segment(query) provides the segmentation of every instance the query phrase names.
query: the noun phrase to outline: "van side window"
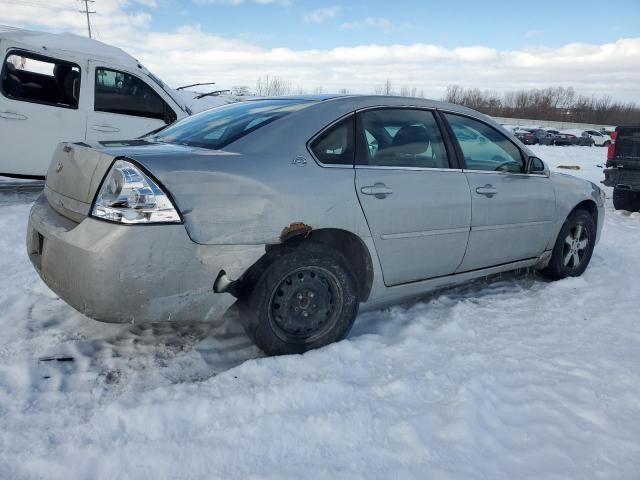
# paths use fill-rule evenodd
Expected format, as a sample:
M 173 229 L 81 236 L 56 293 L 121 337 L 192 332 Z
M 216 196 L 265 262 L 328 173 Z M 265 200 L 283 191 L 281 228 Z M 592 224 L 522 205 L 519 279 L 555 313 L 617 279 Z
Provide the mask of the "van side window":
M 96 68 L 94 110 L 96 111 L 126 115 L 163 120 L 167 123 L 172 123 L 177 117 L 175 113 L 157 93 L 148 85 L 136 76 L 127 73 L 105 68 Z
M 3 64 L 0 84 L 2 93 L 5 97 L 15 100 L 48 105 L 65 108 L 78 109 L 81 75 L 81 71 L 78 65 L 64 61 L 20 51 L 10 51 Z

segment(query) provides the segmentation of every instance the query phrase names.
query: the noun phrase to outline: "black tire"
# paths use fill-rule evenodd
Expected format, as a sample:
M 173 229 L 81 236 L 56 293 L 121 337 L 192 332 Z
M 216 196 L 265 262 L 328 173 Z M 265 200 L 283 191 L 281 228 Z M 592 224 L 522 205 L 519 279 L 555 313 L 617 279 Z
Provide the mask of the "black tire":
M 262 273 L 241 303 L 241 319 L 246 332 L 254 344 L 269 355 L 277 355 L 301 353 L 338 341 L 346 336 L 354 323 L 359 307 L 356 281 L 346 258 L 339 252 L 329 246 L 306 240 L 293 247 L 286 247 Z
M 640 211 L 640 192 L 634 192 L 632 191 L 614 188 L 613 195 L 613 202 L 615 210 Z
M 608 147 L 611 143 L 611 142 L 607 140 L 607 142 L 606 140 L 603 144 L 603 147 Z
M 568 217 L 558 235 L 549 264 L 542 272 L 545 276 L 555 279 L 580 276 L 586 270 L 591 258 L 596 238 L 596 227 L 595 222 L 590 212 L 583 210 L 575 210 Z

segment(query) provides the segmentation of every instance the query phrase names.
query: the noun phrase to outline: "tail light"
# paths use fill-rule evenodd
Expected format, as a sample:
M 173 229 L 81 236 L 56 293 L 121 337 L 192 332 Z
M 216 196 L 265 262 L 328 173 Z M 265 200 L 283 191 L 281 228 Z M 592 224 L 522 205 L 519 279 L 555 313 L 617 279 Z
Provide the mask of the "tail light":
M 615 131 L 610 134 L 611 142 L 608 147 L 607 156 L 607 164 L 615 159 L 615 141 L 617 138 L 617 131 Z

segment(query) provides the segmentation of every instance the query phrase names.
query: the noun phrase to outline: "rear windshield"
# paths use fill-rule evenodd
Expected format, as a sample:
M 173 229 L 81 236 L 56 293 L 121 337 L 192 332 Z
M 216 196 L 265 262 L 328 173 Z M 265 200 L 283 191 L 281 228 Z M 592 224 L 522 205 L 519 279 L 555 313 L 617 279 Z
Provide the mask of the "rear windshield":
M 252 132 L 289 114 L 300 110 L 314 103 L 314 101 L 294 99 L 269 99 L 261 100 L 245 101 L 212 109 L 184 119 L 146 137 L 149 141 L 178 144 L 213 149 L 220 149 Z

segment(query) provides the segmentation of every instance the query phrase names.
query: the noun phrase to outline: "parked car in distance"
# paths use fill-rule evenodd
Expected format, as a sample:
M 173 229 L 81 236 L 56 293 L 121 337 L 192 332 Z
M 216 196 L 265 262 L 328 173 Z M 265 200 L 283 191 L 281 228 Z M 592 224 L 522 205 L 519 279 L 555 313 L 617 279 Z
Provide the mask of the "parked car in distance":
M 584 146 L 593 146 L 595 143 L 594 139 L 584 130 L 576 129 L 568 129 L 560 131 L 560 135 L 571 135 L 575 137 L 575 141 L 574 141 L 573 145 Z M 557 136 L 556 138 L 556 144 L 557 142 Z
M 612 142 L 608 147 L 606 167 L 604 171 L 605 177 L 603 184 L 614 188 L 613 195 L 614 207 L 619 210 L 640 211 L 640 126 L 619 126 L 611 135 Z
M 180 98 L 136 60 L 121 50 L 91 39 L 71 34 L 54 34 L 15 29 L 0 29 L 0 140 L 3 150 L 0 160 L 0 175 L 31 178 L 43 178 L 56 145 L 64 140 L 78 142 L 136 137 L 185 117 L 191 112 Z
M 59 144 L 49 168 L 44 193 L 31 209 L 26 246 L 31 261 L 45 283 L 70 305 L 93 319 L 110 322 L 211 321 L 236 311 L 250 339 L 267 354 L 299 353 L 342 339 L 349 331 L 358 312 L 382 308 L 419 297 L 432 290 L 513 269 L 535 267 L 553 279 L 581 275 L 587 267 L 603 226 L 604 194 L 596 184 L 574 177 L 553 172 L 523 144 L 485 115 L 460 106 L 416 98 L 373 96 L 310 96 L 252 100 L 217 108 L 182 120 L 150 136 L 130 141 Z
M 574 134 L 565 132 L 561 132 L 557 130 L 549 130 L 547 131 L 554 134 L 554 144 L 558 146 L 577 145 L 577 136 Z
M 593 139 L 596 146 L 601 146 L 608 147 L 611 143 L 611 137 L 608 135 L 596 130 L 585 130 L 584 132 L 588 135 Z
M 553 145 L 555 136 L 554 134 L 548 131 L 541 128 L 520 128 L 514 131 L 514 135 L 519 139 L 526 145 L 534 145 L 538 144 L 545 145 Z

